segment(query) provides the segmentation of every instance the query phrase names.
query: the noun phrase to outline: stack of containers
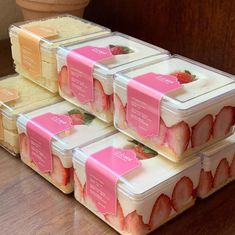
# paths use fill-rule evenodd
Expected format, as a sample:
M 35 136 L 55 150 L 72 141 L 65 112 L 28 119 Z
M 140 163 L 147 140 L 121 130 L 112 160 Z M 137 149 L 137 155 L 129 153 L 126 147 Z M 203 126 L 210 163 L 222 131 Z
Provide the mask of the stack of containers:
M 23 23 L 10 26 L 10 34 L 13 58 L 18 72 L 41 87 L 36 86 L 24 78 L 16 79 L 26 87 L 41 98 L 40 92 L 26 84 L 27 82 L 42 90 L 43 98 L 26 108 L 17 110 L 13 115 L 38 109 L 29 113 L 19 115 L 17 122 L 20 138 L 21 160 L 66 194 L 75 190 L 75 198 L 116 230 L 122 234 L 147 234 L 190 207 L 194 205 L 198 188 L 198 195 L 202 198 L 206 197 L 226 183 L 234 179 L 234 141 L 228 140 L 218 143 L 215 151 L 208 150 L 197 155 L 200 150 L 221 140 L 232 134 L 234 125 L 235 93 L 235 81 L 233 76 L 179 56 L 170 56 L 167 51 L 120 33 L 111 33 L 108 29 L 84 20 L 67 15 Z M 16 127 L 10 129 L 3 117 L 3 143 L 7 142 L 7 130 L 17 133 Z M 9 104 L 19 102 L 16 98 L 6 99 L 3 107 L 14 111 Z M 214 157 L 222 148 L 230 151 L 227 157 Z M 60 95 L 68 101 L 57 103 L 60 99 L 57 95 L 58 86 Z M 111 124 L 114 119 L 114 126 L 123 133 L 116 133 Z M 61 130 L 54 133 L 55 127 Z M 49 94 L 44 88 L 55 94 Z M 2 113 L 9 118 L 7 112 Z M 16 120 L 15 116 L 8 120 Z M 8 144 L 3 145 L 10 149 Z
M 74 16 L 66 15 L 61 16 L 15 24 L 10 27 L 9 32 L 12 48 L 12 56 L 14 60 L 15 68 L 20 75 L 14 75 L 2 78 L 0 82 L 1 90 L 1 101 L 2 105 L 0 109 L 1 113 L 0 124 L 1 129 L 0 134 L 0 144 L 12 154 L 16 156 L 19 152 L 19 142 L 16 124 L 16 118 L 19 113 L 26 112 L 61 101 L 62 99 L 58 94 L 57 76 L 56 53 L 57 47 L 63 43 L 75 41 L 82 41 L 99 36 L 109 34 L 110 30 L 106 28 Z M 14 94 L 15 98 L 11 95 Z

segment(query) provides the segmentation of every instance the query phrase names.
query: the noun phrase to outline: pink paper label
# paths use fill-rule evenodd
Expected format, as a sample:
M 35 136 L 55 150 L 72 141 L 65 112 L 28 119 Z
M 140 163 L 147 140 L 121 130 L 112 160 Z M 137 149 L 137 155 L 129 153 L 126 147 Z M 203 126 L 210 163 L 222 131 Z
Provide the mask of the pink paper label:
M 136 77 L 129 81 L 127 88 L 127 119 L 128 125 L 139 133 L 140 136 L 146 137 L 159 136 L 160 116 L 160 105 L 162 97 L 167 93 L 174 90 L 181 88 L 181 85 L 178 81 L 176 77 L 169 75 L 165 75 L 150 73 L 149 73 Z
M 72 121 L 70 117 L 65 115 L 58 115 L 50 113 L 46 113 L 46 114 L 33 118 L 27 122 L 26 129 L 27 127 L 27 134 L 29 138 L 29 154 L 33 161 L 37 166 L 42 173 L 47 172 L 51 172 L 53 168 L 52 163 L 51 141 L 54 135 L 56 135 L 73 127 L 72 125 Z
M 93 96 L 93 69 L 96 62 L 100 62 L 104 60 L 112 58 L 113 56 L 109 48 L 103 48 L 88 46 L 76 49 L 70 51 L 67 57 L 67 61 L 69 77 L 69 83 L 72 93 L 78 100 L 82 104 L 88 103 L 93 101 L 94 97 Z
M 123 175 L 137 168 L 141 165 L 140 161 L 136 158 L 135 152 L 131 150 L 111 147 L 108 147 L 92 155 L 87 159 L 85 167 L 86 167 L 87 187 L 86 186 L 87 193 L 91 198 L 97 207 L 100 212 L 104 214 L 116 214 L 117 200 L 116 190 L 118 179 Z

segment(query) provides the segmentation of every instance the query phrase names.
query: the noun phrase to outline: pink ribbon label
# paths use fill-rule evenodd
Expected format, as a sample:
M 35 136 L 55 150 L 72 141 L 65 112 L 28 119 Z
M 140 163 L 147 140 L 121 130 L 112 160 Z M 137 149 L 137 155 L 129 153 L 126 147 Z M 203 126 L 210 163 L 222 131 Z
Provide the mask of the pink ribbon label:
M 65 115 L 58 115 L 50 113 L 46 113 L 46 114 L 33 118 L 26 123 L 27 134 L 29 138 L 29 155 L 33 161 L 37 166 L 42 173 L 47 172 L 51 172 L 53 169 L 52 162 L 51 141 L 54 136 L 69 129 L 73 127 L 72 125 L 72 121 L 70 117 Z
M 164 75 L 152 73 L 149 73 L 136 77 L 132 79 L 128 82 L 127 91 L 127 119 L 128 125 L 139 133 L 143 137 L 159 136 L 160 116 L 160 105 L 162 97 L 167 93 L 174 90 L 178 89 L 182 87 L 178 81 L 176 77 L 169 75 Z
M 111 214 L 116 215 L 117 203 L 117 199 L 116 190 L 118 179 L 123 175 L 141 166 L 141 162 L 137 158 L 135 152 L 131 150 L 111 147 L 108 147 L 92 155 L 87 159 L 85 167 L 86 171 L 87 186 L 86 189 L 87 195 L 89 195 L 97 207 L 98 210 L 103 214 Z
M 111 59 L 113 56 L 109 48 L 102 48 L 89 46 L 85 46 L 85 47 L 74 49 L 69 52 L 67 57 L 67 61 L 69 78 L 69 85 L 73 95 L 77 98 L 80 103 L 83 104 L 94 101 L 93 90 L 93 72 L 94 66 L 96 62 L 100 62 L 107 59 Z

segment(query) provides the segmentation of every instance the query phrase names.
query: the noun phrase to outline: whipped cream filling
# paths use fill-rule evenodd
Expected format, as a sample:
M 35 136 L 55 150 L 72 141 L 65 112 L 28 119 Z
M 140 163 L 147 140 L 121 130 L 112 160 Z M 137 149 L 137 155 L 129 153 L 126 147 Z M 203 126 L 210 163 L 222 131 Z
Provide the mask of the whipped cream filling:
M 200 158 L 192 158 L 180 164 L 176 164 L 160 156 L 141 161 L 142 165 L 140 168 L 135 170 L 120 178 L 118 185 L 118 200 L 122 208 L 125 217 L 126 215 L 136 210 L 138 214 L 143 216 L 143 220 L 146 225 L 149 221 L 154 204 L 159 196 L 163 193 L 167 195 L 171 198 L 172 192 L 175 185 L 183 176 L 189 177 L 193 183 L 193 188 L 197 188 L 199 181 L 199 177 L 201 166 Z M 119 133 L 81 149 L 86 155 L 81 155 L 79 151 L 75 151 L 73 160 L 74 168 L 83 187 L 86 182 L 86 177 L 84 165 L 87 157 L 96 152 L 109 146 L 124 148 L 131 143 L 127 140 L 131 138 Z M 151 193 L 148 191 L 151 190 Z

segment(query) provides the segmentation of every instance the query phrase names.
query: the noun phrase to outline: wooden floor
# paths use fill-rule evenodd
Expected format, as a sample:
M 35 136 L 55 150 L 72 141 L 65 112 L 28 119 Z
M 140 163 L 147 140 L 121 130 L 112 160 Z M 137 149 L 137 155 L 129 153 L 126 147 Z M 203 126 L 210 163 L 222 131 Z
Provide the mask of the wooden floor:
M 77 235 L 111 235 L 116 233 L 103 222 L 97 218 L 84 207 L 74 200 L 72 195 L 68 196 L 64 195 L 16 158 L 7 153 L 5 150 L 0 148 L 0 235 L 36 235 L 57 235 L 64 234 L 68 235 L 72 234 Z M 152 234 L 159 235 L 231 235 L 235 234 L 235 182 L 230 184 L 206 200 L 198 201 L 195 206 L 173 220 L 169 222 Z M 6 41 L 0 43 L 0 72 L 1 76 L 14 72 L 10 56 L 9 43 Z

